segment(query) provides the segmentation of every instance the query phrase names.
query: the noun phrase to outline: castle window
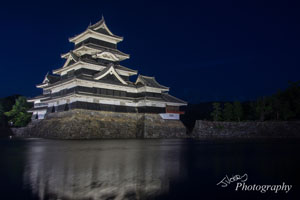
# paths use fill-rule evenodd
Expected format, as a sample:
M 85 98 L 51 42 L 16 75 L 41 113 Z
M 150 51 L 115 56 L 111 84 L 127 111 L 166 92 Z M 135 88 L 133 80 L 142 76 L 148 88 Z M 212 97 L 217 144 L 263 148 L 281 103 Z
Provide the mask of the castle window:
M 113 93 L 113 90 L 108 90 L 107 93 L 107 95 L 111 95 L 112 97 Z
M 114 96 L 120 96 L 120 92 L 116 90 L 114 92 Z
M 126 92 L 125 91 L 121 91 L 120 93 L 120 97 L 121 96 L 125 97 L 126 96 Z
M 68 111 L 69 109 L 69 104 L 65 104 L 65 106 L 64 111 Z

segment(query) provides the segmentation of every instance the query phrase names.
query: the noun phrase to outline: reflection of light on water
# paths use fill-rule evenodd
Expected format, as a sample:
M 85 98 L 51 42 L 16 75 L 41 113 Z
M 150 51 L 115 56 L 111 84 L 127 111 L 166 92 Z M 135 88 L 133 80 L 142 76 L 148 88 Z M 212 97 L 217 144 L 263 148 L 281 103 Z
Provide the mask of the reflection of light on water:
M 142 199 L 168 192 L 170 179 L 176 179 L 179 175 L 179 160 L 180 145 L 168 145 L 162 144 L 166 141 L 155 140 L 151 141 L 137 140 L 108 140 L 104 141 L 38 141 L 30 146 L 28 152 L 27 164 L 24 175 L 26 185 L 30 187 L 34 194 L 38 195 L 40 199 L 50 198 L 58 199 Z

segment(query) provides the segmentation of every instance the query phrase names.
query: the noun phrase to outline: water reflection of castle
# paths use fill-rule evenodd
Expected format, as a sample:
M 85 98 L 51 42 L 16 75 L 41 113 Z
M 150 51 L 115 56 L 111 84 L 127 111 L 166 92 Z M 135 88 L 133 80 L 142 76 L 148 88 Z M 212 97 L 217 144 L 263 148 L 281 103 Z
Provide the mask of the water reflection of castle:
M 179 178 L 180 168 L 180 145 L 162 145 L 163 141 L 146 141 L 117 140 L 113 141 L 89 141 L 85 142 L 67 141 L 42 141 L 36 142 L 36 145 L 30 146 L 28 152 L 27 165 L 24 174 L 25 184 L 30 187 L 33 193 L 41 199 L 142 199 L 156 196 L 168 192 L 170 181 Z

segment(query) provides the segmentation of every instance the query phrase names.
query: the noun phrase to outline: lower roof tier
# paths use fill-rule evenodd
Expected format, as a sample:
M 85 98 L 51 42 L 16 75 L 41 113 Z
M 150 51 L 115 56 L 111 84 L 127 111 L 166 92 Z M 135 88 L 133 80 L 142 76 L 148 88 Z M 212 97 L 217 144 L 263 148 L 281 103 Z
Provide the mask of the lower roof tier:
M 105 90 L 87 90 L 87 88 L 82 88 L 78 87 L 67 90 L 62 93 L 58 94 L 49 94 L 30 99 L 28 101 L 39 103 L 51 103 L 79 101 L 94 102 L 96 101 L 109 104 L 113 103 L 114 104 L 124 104 L 136 107 L 138 107 L 145 104 L 150 105 L 154 104 L 163 107 L 167 105 L 180 106 L 188 105 L 187 103 L 181 100 L 174 97 L 167 93 L 156 94 L 150 93 L 142 93 L 138 94 L 128 93 L 123 93 L 119 91 Z
M 60 105 L 47 107 L 45 108 L 37 109 L 33 109 L 28 112 L 30 112 L 36 115 L 49 113 L 60 112 L 77 109 L 91 110 L 102 111 L 118 112 L 135 113 L 166 113 L 167 109 L 164 107 L 144 106 L 136 107 L 120 105 L 112 105 L 99 103 L 89 102 L 75 101 L 77 102 L 68 103 Z M 184 112 L 179 112 L 182 113 Z

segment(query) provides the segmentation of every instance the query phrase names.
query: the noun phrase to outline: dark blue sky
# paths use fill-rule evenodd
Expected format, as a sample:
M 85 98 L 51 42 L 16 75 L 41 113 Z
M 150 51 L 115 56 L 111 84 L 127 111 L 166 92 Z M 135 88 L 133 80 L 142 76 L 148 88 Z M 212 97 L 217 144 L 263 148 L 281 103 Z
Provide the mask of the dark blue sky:
M 1 2 L 0 11 L 1 68 L 0 79 L 0 97 L 18 93 L 28 96 L 38 95 L 41 91 L 34 86 L 41 82 L 47 72 L 61 67 L 65 61 L 59 56 L 73 48 L 73 44 L 68 42 L 68 38 L 80 33 L 86 29 L 90 22 L 95 23 L 104 15 L 107 25 L 114 34 L 124 37 L 124 41 L 119 44 L 119 49 L 124 52 L 130 54 L 131 58 L 127 61 L 121 62 L 124 66 L 138 70 L 142 74 L 156 77 L 157 81 L 171 88 L 170 93 L 189 102 L 224 100 L 248 100 L 264 95 L 268 95 L 286 87 L 289 80 L 293 81 L 300 80 L 300 18 L 299 5 L 288 1 L 277 2 L 273 1 L 220 1 L 119 1 L 50 1 L 46 3 L 42 1 L 10 1 L 6 3 Z

